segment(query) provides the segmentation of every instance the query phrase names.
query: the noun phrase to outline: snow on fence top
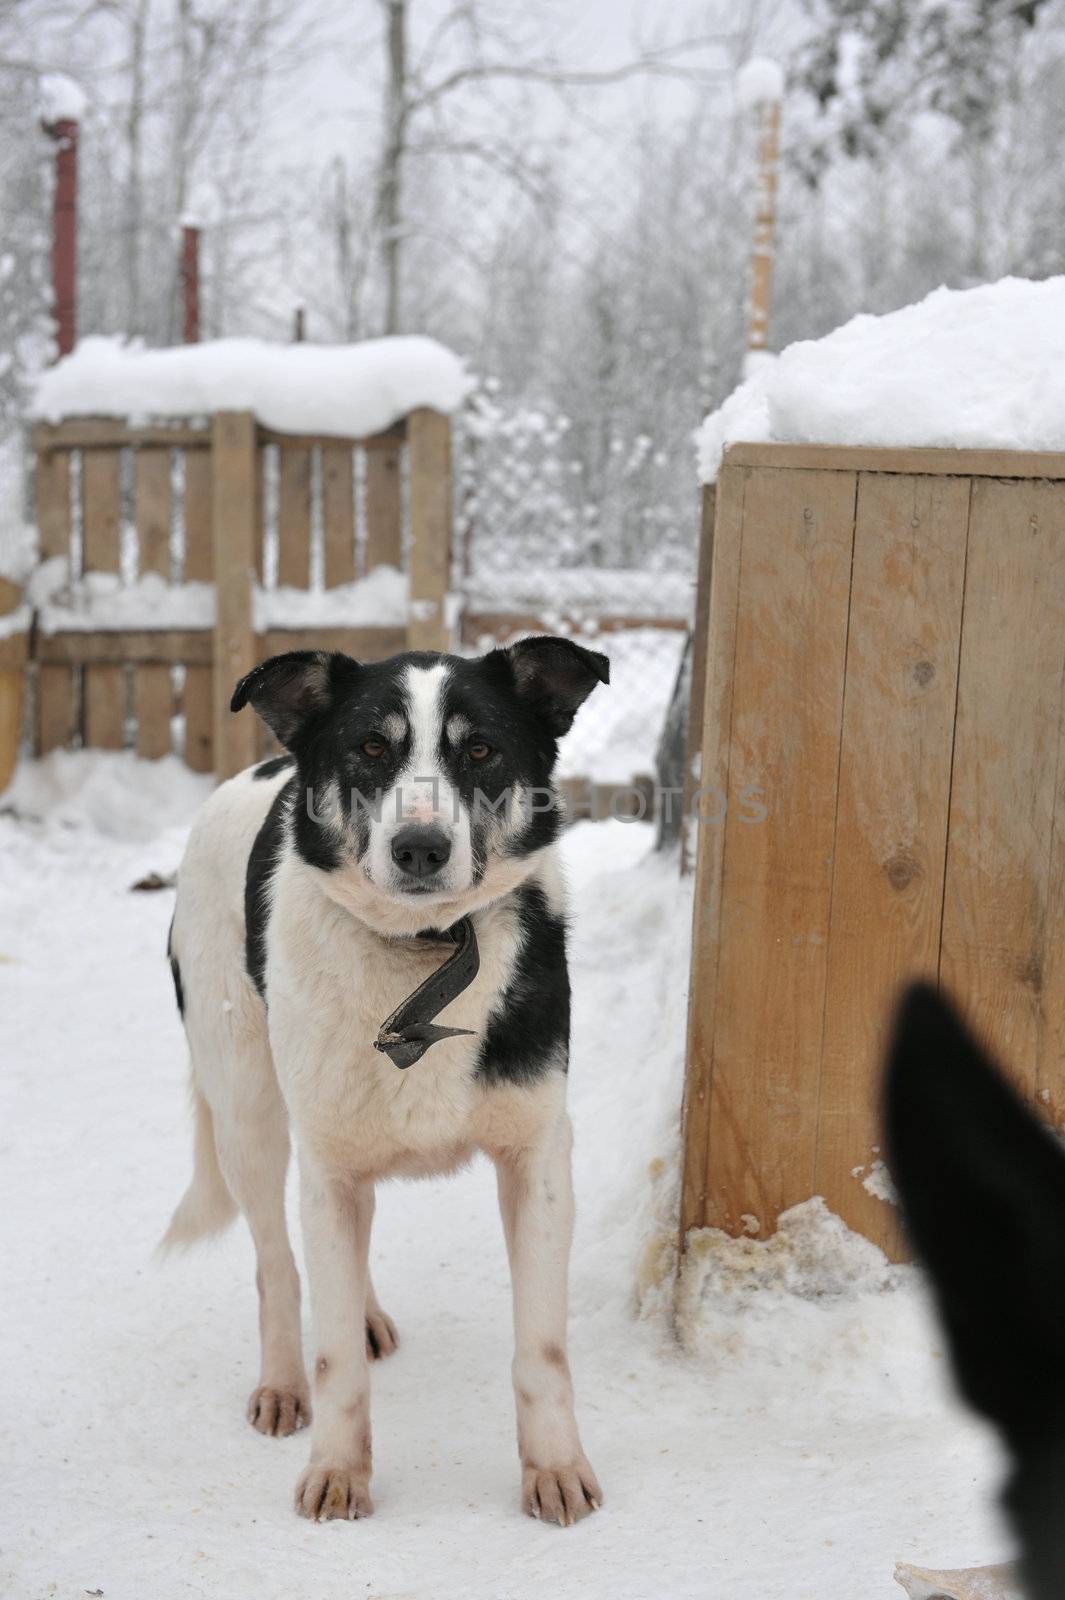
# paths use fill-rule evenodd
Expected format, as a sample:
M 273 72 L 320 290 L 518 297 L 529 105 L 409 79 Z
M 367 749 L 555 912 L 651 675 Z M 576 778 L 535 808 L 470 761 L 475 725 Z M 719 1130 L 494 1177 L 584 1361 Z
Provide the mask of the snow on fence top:
M 250 411 L 264 425 L 282 432 L 359 438 L 377 434 L 420 406 L 451 414 L 473 386 L 460 358 L 435 340 L 422 337 L 383 338 L 352 345 L 274 344 L 254 339 L 235 338 L 155 350 L 113 338 L 91 337 L 40 377 L 31 407 L 33 417 L 53 423 L 71 417 L 104 416 L 139 423 L 163 418 L 202 417 L 221 411 Z
M 860 315 L 820 340 L 796 342 L 778 356 L 765 359 L 696 433 L 700 481 L 714 482 L 725 446 L 736 441 L 1065 451 L 1065 276 L 1037 282 L 1011 278 L 962 292 L 940 288 L 919 303 L 882 316 Z

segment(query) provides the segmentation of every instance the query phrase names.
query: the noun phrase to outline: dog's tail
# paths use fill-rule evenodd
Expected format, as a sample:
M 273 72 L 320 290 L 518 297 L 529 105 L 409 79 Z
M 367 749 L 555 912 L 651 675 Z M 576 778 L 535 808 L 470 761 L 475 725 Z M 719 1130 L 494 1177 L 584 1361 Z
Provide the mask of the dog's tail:
M 207 1101 L 194 1081 L 192 1088 L 194 1119 L 194 1172 L 189 1186 L 174 1212 L 167 1231 L 158 1248 L 160 1255 L 178 1247 L 186 1247 L 223 1231 L 235 1218 L 238 1208 L 226 1184 L 218 1158 L 212 1112 Z

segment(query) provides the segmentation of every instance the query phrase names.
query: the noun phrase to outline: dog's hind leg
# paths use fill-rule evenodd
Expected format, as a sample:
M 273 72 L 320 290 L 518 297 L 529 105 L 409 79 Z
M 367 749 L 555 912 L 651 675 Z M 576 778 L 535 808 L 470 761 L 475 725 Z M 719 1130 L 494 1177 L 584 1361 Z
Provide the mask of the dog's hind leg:
M 310 1421 L 310 1397 L 302 1356 L 300 1326 L 300 1282 L 288 1234 L 285 1211 L 285 1183 L 289 1157 L 289 1137 L 287 1115 L 267 1052 L 264 1061 L 244 1064 L 231 1081 L 244 1085 L 239 1105 L 228 1098 L 213 1107 L 215 1137 L 225 1182 L 248 1222 L 256 1251 L 261 1347 L 260 1379 L 248 1402 L 248 1419 L 259 1432 L 284 1437 Z

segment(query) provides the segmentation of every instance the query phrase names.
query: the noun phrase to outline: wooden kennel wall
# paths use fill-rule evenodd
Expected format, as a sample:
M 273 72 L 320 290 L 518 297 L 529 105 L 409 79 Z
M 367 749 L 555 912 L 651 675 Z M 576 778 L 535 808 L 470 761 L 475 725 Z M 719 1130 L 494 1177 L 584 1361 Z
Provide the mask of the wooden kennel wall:
M 374 660 L 407 648 L 445 648 L 447 641 L 444 602 L 450 575 L 452 506 L 449 419 L 423 408 L 374 438 L 295 437 L 267 430 L 247 413 L 219 413 L 206 425 L 135 427 L 105 419 L 76 420 L 34 428 L 40 558 L 81 554 L 77 574 L 120 571 L 123 522 L 131 502 L 138 572 L 171 575 L 173 486 L 180 483 L 180 541 L 184 579 L 212 582 L 217 595 L 214 628 L 35 632 L 30 652 L 37 669 L 35 745 L 41 753 L 77 742 L 93 748 L 122 748 L 133 721 L 137 751 L 152 758 L 169 752 L 175 703 L 173 666 L 184 666 L 185 757 L 191 767 L 226 777 L 257 757 L 261 736 L 254 716 L 231 717 L 227 706 L 236 680 L 262 657 L 291 647 L 338 648 Z M 325 586 L 341 585 L 383 563 L 408 569 L 411 601 L 406 626 L 276 628 L 256 636 L 252 608 L 254 579 L 263 575 L 263 489 L 266 450 L 276 448 L 278 583 L 306 590 L 311 582 L 312 495 L 321 524 Z M 363 538 L 356 539 L 356 479 L 361 483 Z
M 717 485 L 700 781 L 729 797 L 724 821 L 705 820 L 696 830 L 696 901 L 684 1132 L 682 1231 L 706 1225 L 767 1235 L 783 1210 L 818 1193 L 848 1222 L 899 1259 L 903 1252 L 895 1210 L 877 1195 L 879 1069 L 891 1003 L 904 979 L 920 973 L 955 993 L 1034 1105 L 1057 1126 L 1065 1115 L 1065 456 L 975 451 L 736 445 L 728 452 Z M 765 821 L 739 799 L 745 789 L 762 789 Z

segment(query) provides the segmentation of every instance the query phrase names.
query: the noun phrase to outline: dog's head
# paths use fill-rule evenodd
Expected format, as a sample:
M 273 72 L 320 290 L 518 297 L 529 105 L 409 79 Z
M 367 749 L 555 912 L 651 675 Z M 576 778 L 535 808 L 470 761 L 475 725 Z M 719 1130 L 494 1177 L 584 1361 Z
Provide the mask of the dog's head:
M 566 639 L 539 635 L 473 660 L 416 652 L 363 665 L 341 653 L 296 651 L 267 660 L 240 681 L 232 698 L 233 711 L 250 703 L 296 759 L 300 791 L 293 819 L 297 849 L 310 864 L 332 874 L 331 892 L 372 925 L 391 933 L 443 925 L 519 883 L 560 829 L 560 806 L 551 785 L 559 740 L 596 683 L 609 681 L 609 660 Z
M 927 1268 L 950 1343 L 955 1371 L 965 1399 L 994 1423 L 1009 1445 L 1015 1468 L 1004 1499 L 1021 1544 L 1026 1592 L 1036 1600 L 1059 1600 L 1065 1592 L 1065 1372 L 1065 1154 L 1056 1138 L 1025 1106 L 943 998 L 930 987 L 915 984 L 899 1007 L 886 1072 L 885 1117 L 889 1162 L 914 1247 Z

